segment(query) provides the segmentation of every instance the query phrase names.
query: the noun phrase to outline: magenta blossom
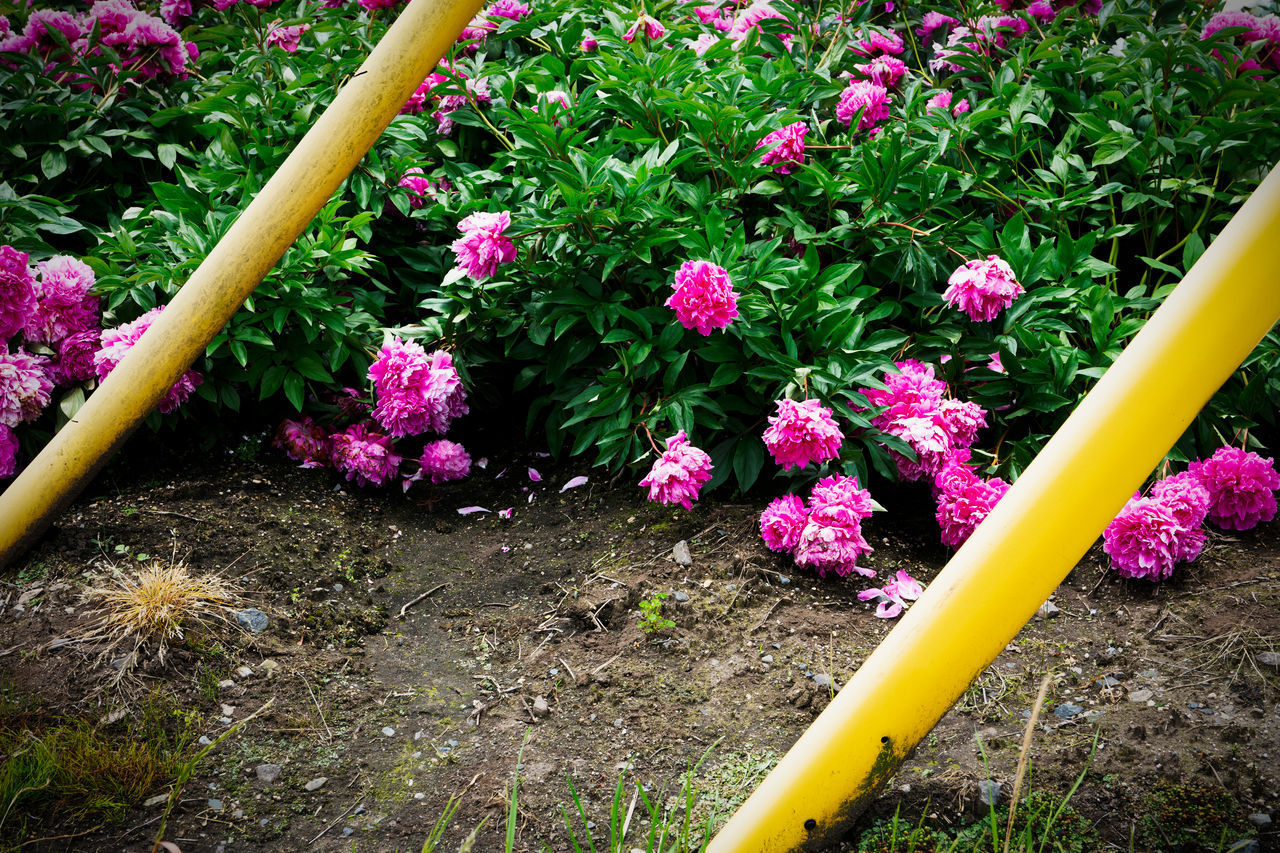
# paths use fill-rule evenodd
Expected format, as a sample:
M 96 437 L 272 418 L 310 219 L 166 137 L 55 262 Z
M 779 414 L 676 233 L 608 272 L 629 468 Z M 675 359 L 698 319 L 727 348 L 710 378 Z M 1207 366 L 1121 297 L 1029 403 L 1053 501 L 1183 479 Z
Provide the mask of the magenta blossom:
M 1036 0 L 1029 4 L 1026 10 L 1036 21 L 1042 25 L 1050 23 L 1057 17 L 1057 13 L 1050 0 Z
M 1195 560 L 1199 556 L 1205 541 L 1203 526 L 1211 501 L 1209 492 L 1192 472 L 1186 471 L 1157 481 L 1151 488 L 1148 496 L 1165 504 L 1184 532 L 1178 536 L 1175 545 L 1176 560 L 1188 562 Z
M 760 528 L 762 538 L 769 549 L 776 552 L 791 552 L 799 542 L 800 535 L 807 520 L 808 513 L 802 499 L 794 495 L 786 495 L 773 500 L 760 516 Z
M 987 260 L 973 260 L 956 269 L 948 280 L 948 287 L 942 297 L 950 304 L 965 312 L 975 321 L 993 321 L 1003 309 L 1008 308 L 1016 297 L 1024 292 L 1008 263 L 995 255 L 989 255 Z
M 497 0 L 484 10 L 483 15 L 489 17 L 503 18 L 518 21 L 532 13 L 532 7 L 518 0 Z
M 19 445 L 17 437 L 12 429 L 0 424 L 0 479 L 6 479 L 12 477 L 16 470 L 16 462 Z
M 777 413 L 768 419 L 770 425 L 763 434 L 763 440 L 777 463 L 788 471 L 792 466 L 803 468 L 811 461 L 820 464 L 838 456 L 843 437 L 839 428 L 832 417 L 832 411 L 815 399 L 798 402 L 784 398 L 776 401 Z
M 941 529 L 942 544 L 957 548 L 967 540 L 1009 489 L 1009 484 L 997 477 L 987 480 L 978 477 L 963 466 L 952 464 L 936 474 L 934 482 L 938 491 L 935 517 Z
M 440 483 L 464 478 L 471 472 L 471 458 L 462 445 L 452 441 L 442 439 L 426 444 L 419 462 L 420 466 L 419 477 L 430 478 L 432 483 Z
M 106 378 L 144 334 L 158 315 L 163 311 L 164 306 L 157 306 L 132 322 L 104 331 L 101 338 L 101 347 L 94 357 L 94 367 L 98 380 L 103 382 Z M 189 368 L 172 386 L 158 405 L 159 411 L 166 414 L 174 411 L 185 402 L 203 380 L 201 374 Z
M 738 316 L 737 303 L 738 294 L 732 288 L 732 283 L 725 269 L 706 261 L 685 261 L 676 273 L 673 287 L 675 291 L 665 304 L 674 310 L 680 323 L 687 329 L 695 329 L 706 337 L 715 329 L 724 329 Z
M 424 177 L 424 170 L 420 167 L 414 166 L 407 169 L 402 175 L 397 185 L 409 191 L 409 203 L 411 209 L 420 209 L 428 200 L 435 201 L 438 193 L 443 192 L 448 192 L 451 188 L 449 181 L 443 178 L 437 182 Z
M 322 468 L 328 463 L 330 456 L 330 438 L 325 429 L 308 416 L 303 416 L 300 421 L 284 419 L 277 429 L 273 438 L 272 446 L 285 452 L 288 457 L 301 463 L 302 468 Z
M 866 601 L 874 599 L 878 601 L 875 617 L 888 619 L 895 618 L 909 606 L 906 602 L 917 600 L 923 591 L 923 587 L 904 570 L 898 570 L 894 579 L 890 581 L 880 588 L 871 588 L 858 593 L 859 600 Z
M 499 265 L 515 261 L 517 254 L 516 247 L 504 233 L 511 223 L 509 212 L 504 211 L 496 213 L 484 212 L 474 213 L 462 220 L 457 227 L 464 234 L 450 246 L 458 258 L 458 266 L 476 281 L 484 281 L 495 274 Z
M 809 503 L 811 508 L 840 506 L 854 518 L 860 520 L 871 517 L 874 507 L 874 503 L 868 490 L 861 488 L 856 477 L 836 474 L 819 480 L 812 489 Z
M 922 41 L 928 42 L 931 36 L 936 30 L 943 29 L 945 34 L 946 29 L 960 23 L 956 18 L 931 10 L 924 15 L 921 26 L 917 32 Z
M 836 110 L 837 119 L 848 128 L 852 124 L 853 118 L 861 112 L 856 131 L 866 130 L 873 136 L 878 130 L 877 124 L 889 117 L 889 96 L 886 88 L 873 82 L 865 80 L 853 80 L 841 94 Z
M 579 47 L 582 52 L 586 53 L 596 51 L 598 47 L 598 39 L 589 34 L 581 40 Z
M 50 393 L 54 386 L 48 374 L 48 361 L 43 356 L 30 354 L 20 348 L 15 352 L 9 353 L 6 347 L 0 354 L 0 426 L 15 427 L 24 422 L 34 420 L 50 402 Z
M 360 486 L 381 486 L 395 477 L 402 459 L 394 450 L 390 437 L 370 429 L 370 424 L 363 423 L 352 426 L 345 431 L 332 434 L 330 441 L 330 456 L 333 466 L 349 480 Z
M 888 32 L 873 29 L 859 31 L 853 35 L 852 40 L 851 52 L 862 56 L 873 57 L 879 54 L 902 54 L 905 49 L 905 44 L 901 37 L 892 32 Z
M 762 165 L 773 165 L 774 171 L 780 174 L 790 174 L 793 166 L 803 164 L 805 160 L 805 147 L 804 138 L 808 131 L 807 124 L 800 120 L 768 134 L 756 145 L 756 149 L 767 148 L 761 159 Z
M 35 282 L 28 264 L 29 257 L 27 253 L 18 251 L 8 244 L 0 247 L 0 344 L 24 328 L 37 307 Z
M 659 40 L 665 36 L 665 28 L 658 20 L 646 14 L 639 16 L 629 29 L 622 35 L 623 41 L 632 42 L 641 31 L 649 40 Z
M 293 53 L 298 50 L 301 36 L 312 27 L 308 24 L 286 26 L 273 25 L 266 36 L 265 43 L 268 47 L 277 46 L 286 52 Z
M 442 435 L 446 432 L 452 419 L 469 411 L 460 378 L 449 354 L 442 351 L 427 354 L 420 344 L 393 337 L 383 345 L 379 358 L 369 367 L 368 377 L 374 384 L 376 404 L 372 417 L 394 438 L 431 431 Z
M 861 521 L 871 515 L 872 502 L 869 492 L 859 486 L 855 477 L 836 475 L 819 481 L 812 491 L 809 502 L 809 514 L 795 549 L 795 559 L 798 566 L 812 568 L 823 578 L 828 570 L 843 578 L 854 572 L 872 578 L 875 571 L 857 565 L 858 557 L 873 550 L 862 535 Z
M 1113 568 L 1125 577 L 1158 581 L 1170 577 L 1178 557 L 1178 539 L 1185 531 L 1166 504 L 1156 499 L 1136 497 L 1130 500 L 1104 531 L 1104 550 L 1111 559 Z
M 50 368 L 51 378 L 57 385 L 63 385 L 86 381 L 95 378 L 94 357 L 101 345 L 101 331 L 95 328 L 73 333 L 62 339 L 58 345 L 58 356 Z
M 1210 498 L 1207 519 L 1223 529 L 1249 530 L 1261 522 L 1271 521 L 1277 513 L 1276 490 L 1280 489 L 1280 478 L 1271 459 L 1234 447 L 1221 447 L 1209 459 L 1192 463 L 1188 470 L 1207 490 Z
M 35 285 L 37 308 L 28 318 L 24 331 L 27 340 L 34 343 L 54 344 L 73 333 L 96 328 L 99 322 L 99 298 L 88 293 L 95 280 L 92 270 L 87 264 L 68 256 L 56 256 L 37 265 L 39 277 Z
M 869 63 L 855 65 L 854 68 L 865 78 L 885 88 L 893 87 L 907 74 L 907 66 L 901 59 L 885 54 L 874 57 Z
M 692 501 L 697 499 L 699 490 L 711 477 L 712 465 L 709 457 L 705 452 L 689 443 L 684 429 L 666 440 L 666 449 L 655 462 L 649 474 L 639 482 L 640 487 L 649 487 L 648 499 L 664 504 L 679 504 L 686 509 L 691 509 Z

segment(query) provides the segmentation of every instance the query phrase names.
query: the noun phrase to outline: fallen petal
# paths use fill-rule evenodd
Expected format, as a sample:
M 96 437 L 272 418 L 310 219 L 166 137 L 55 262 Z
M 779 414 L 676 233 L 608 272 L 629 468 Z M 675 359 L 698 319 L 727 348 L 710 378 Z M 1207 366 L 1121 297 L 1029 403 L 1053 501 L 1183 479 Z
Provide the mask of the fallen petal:
M 480 506 L 467 506 L 469 507 L 458 508 L 457 513 L 463 515 L 467 515 L 484 512 L 492 512 L 488 509 Z
M 529 467 L 528 472 L 529 479 L 534 482 L 539 482 L 543 479 L 541 475 L 535 468 Z
M 588 483 L 588 478 L 585 476 L 577 476 L 566 482 L 562 487 L 560 491 L 562 493 L 569 489 L 579 487 Z

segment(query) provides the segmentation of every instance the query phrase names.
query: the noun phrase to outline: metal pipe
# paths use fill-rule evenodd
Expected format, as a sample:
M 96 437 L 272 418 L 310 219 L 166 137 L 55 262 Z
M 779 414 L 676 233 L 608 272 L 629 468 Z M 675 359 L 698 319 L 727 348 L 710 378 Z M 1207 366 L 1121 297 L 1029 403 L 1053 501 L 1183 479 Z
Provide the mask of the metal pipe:
M 1039 608 L 1173 445 L 1205 403 L 1280 318 L 1280 170 L 1269 175 L 943 571 L 711 843 L 707 853 L 758 853 L 817 849 L 839 837 L 874 798 L 912 750 Z
M 7 565 L 39 536 L 57 513 L 79 493 L 212 340 L 354 168 L 478 10 L 481 0 L 411 0 L 359 69 L 153 324 L 79 411 L 0 496 L 0 566 Z

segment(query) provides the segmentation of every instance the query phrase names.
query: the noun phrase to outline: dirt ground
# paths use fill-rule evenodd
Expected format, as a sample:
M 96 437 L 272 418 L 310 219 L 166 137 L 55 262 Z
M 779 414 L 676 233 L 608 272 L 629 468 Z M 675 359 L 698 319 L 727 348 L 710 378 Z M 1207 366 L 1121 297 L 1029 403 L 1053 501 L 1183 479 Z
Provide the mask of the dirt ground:
M 512 779 L 520 773 L 517 851 L 571 850 L 563 809 L 583 836 L 571 785 L 601 846 L 619 777 L 629 804 L 638 781 L 652 800 L 674 804 L 687 771 L 702 796 L 694 816 L 724 818 L 805 729 L 892 626 L 856 598 L 860 580 L 818 579 L 764 549 L 755 520 L 768 497 L 737 503 L 705 498 L 691 512 L 648 504 L 631 479 L 611 483 L 598 471 L 483 439 L 471 451 L 488 462 L 465 481 L 407 492 L 355 490 L 325 471 L 299 469 L 253 435 L 235 449 L 171 458 L 140 436 L 4 580 L 0 592 L 0 663 L 6 691 L 48 714 L 71 714 L 127 733 L 149 691 L 176 697 L 198 732 L 211 741 L 271 701 L 271 707 L 215 745 L 183 788 L 163 838 L 184 851 L 418 851 L 451 796 L 461 801 L 440 849 L 453 850 L 483 821 L 474 850 L 501 851 Z M 1220 817 L 1245 849 L 1280 850 L 1270 818 L 1280 816 L 1280 523 L 1243 534 L 1212 534 L 1205 555 L 1162 586 L 1120 580 L 1095 547 L 1056 592 L 1050 608 L 1025 628 L 919 747 L 851 837 L 897 811 L 906 820 L 955 829 L 980 819 L 992 780 L 1008 799 L 1027 717 L 1045 672 L 1054 680 L 1031 750 L 1031 790 L 1063 798 L 1084 774 L 1069 803 L 1098 835 L 1085 849 L 1222 849 L 1208 826 L 1177 836 L 1175 805 L 1226 792 L 1230 805 Z M 131 694 L 104 688 L 113 670 L 83 643 L 57 643 L 83 625 L 85 585 L 159 556 L 237 581 L 246 603 L 268 614 L 265 631 L 191 635 L 165 662 L 144 661 Z M 875 490 L 886 510 L 867 523 L 873 566 L 885 573 L 903 567 L 927 585 L 948 559 L 922 487 Z M 38 815 L 25 823 L 23 850 L 151 851 L 163 805 L 155 797 L 130 809 L 123 821 L 97 827 L 61 814 Z M 644 632 L 639 604 L 667 592 L 661 612 L 675 627 Z M 561 491 L 580 474 L 588 484 Z

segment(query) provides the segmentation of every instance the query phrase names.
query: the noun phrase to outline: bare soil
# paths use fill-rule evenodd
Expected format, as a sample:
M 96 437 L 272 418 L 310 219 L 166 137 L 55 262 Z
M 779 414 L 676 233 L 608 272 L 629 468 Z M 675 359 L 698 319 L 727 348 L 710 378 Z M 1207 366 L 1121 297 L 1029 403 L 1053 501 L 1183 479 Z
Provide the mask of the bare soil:
M 619 776 L 629 804 L 637 781 L 657 800 L 674 798 L 687 771 L 702 794 L 698 817 L 730 811 L 783 754 L 892 627 L 855 598 L 863 583 L 813 577 L 764 549 L 756 521 L 767 497 L 738 503 L 706 498 L 689 512 L 648 504 L 635 484 L 490 440 L 472 452 L 489 460 L 464 482 L 400 492 L 356 490 L 323 471 L 298 469 L 254 436 L 236 449 L 171 457 L 142 436 L 5 578 L 0 594 L 0 662 L 7 691 L 54 715 L 71 714 L 128 733 L 148 692 L 174 696 L 210 740 L 273 700 L 271 707 L 213 748 L 184 787 L 164 837 L 186 853 L 197 851 L 418 851 L 451 796 L 462 800 L 441 849 L 453 850 L 484 820 L 474 850 L 501 850 L 512 778 L 520 773 L 517 851 L 570 850 L 562 808 L 573 814 L 572 784 L 601 843 Z M 1160 586 L 1119 580 L 1096 547 L 1056 591 L 1050 611 L 1027 626 L 918 748 L 853 835 L 889 815 L 955 829 L 983 817 L 979 781 L 994 780 L 1009 797 L 1026 720 L 1045 672 L 1054 680 L 1031 750 L 1031 789 L 1063 798 L 1083 774 L 1070 803 L 1097 832 L 1097 849 L 1220 849 L 1206 827 L 1192 844 L 1176 838 L 1166 796 L 1225 791 L 1232 805 L 1221 819 L 1265 850 L 1280 849 L 1260 815 L 1280 816 L 1280 523 L 1239 534 L 1213 534 L 1202 558 Z M 131 693 L 106 688 L 113 670 L 82 643 L 57 644 L 84 622 L 83 590 L 93 579 L 159 556 L 233 579 L 270 619 L 265 631 L 191 635 L 164 662 L 145 661 Z M 903 568 L 927 584 L 946 562 L 925 490 L 897 486 L 876 492 L 885 508 L 867 527 L 881 573 Z M 163 805 L 137 803 L 120 822 L 102 826 L 54 813 L 27 820 L 22 849 L 151 851 Z M 642 631 L 639 604 L 658 593 L 674 628 Z M 255 770 L 266 763 L 282 765 L 278 780 L 264 783 Z M 690 564 L 678 563 L 672 548 L 686 542 Z M 561 492 L 579 474 L 589 484 Z M 492 511 L 460 516 L 467 505 Z

